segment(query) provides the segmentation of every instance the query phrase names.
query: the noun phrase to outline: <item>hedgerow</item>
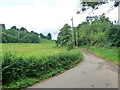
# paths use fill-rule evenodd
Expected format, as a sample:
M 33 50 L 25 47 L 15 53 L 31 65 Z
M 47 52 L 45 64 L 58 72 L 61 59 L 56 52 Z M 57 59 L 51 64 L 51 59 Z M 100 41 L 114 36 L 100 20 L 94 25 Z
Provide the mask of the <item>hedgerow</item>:
M 8 53 L 8 52 L 3 55 L 2 60 L 3 60 L 2 65 L 2 82 L 3 86 L 13 88 L 13 86 L 17 88 L 27 87 L 25 86 L 29 85 L 33 84 L 32 83 L 28 83 L 27 81 L 27 85 L 23 82 L 25 84 L 17 85 L 17 84 L 22 81 L 19 80 L 24 80 L 26 78 L 36 79 L 38 80 L 46 78 L 53 76 L 58 73 L 68 69 L 72 67 L 81 60 L 82 56 L 80 52 L 75 50 L 72 51 L 66 52 L 67 53 L 62 53 L 57 55 L 53 55 L 45 57 L 43 57 L 39 59 L 37 59 L 33 57 L 26 58 L 26 57 L 19 56 L 19 57 L 10 53 Z M 16 83 L 16 87 L 15 85 Z

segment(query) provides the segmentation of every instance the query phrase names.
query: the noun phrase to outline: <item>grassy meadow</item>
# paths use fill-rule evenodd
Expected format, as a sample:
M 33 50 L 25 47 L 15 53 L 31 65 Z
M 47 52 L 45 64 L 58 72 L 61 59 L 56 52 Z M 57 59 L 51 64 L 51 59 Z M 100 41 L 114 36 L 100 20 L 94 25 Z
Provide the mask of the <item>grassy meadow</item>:
M 75 49 L 69 51 L 68 52 L 67 47 L 56 47 L 56 45 L 54 41 L 47 40 L 41 39 L 41 43 L 2 43 L 2 69 L 3 75 L 2 79 L 3 83 L 3 88 L 23 88 L 33 84 L 39 81 L 53 76 L 57 74 L 57 73 L 64 72 L 64 71 L 69 69 L 74 66 L 79 62 L 82 60 L 82 55 L 79 50 Z
M 56 46 L 55 41 L 45 40 L 47 39 L 42 39 L 41 38 L 40 43 L 2 43 L 2 49 L 0 49 L 1 52 L 2 50 L 2 57 L 3 59 L 2 66 L 3 78 L 2 76 L 3 84 L 3 88 L 24 88 L 37 82 L 44 79 L 49 78 L 57 74 L 57 73 L 64 72 L 64 71 L 69 69 L 74 66 L 79 62 L 82 60 L 82 55 L 79 50 L 79 48 L 73 49 L 69 51 L 68 52 L 67 47 L 60 47 Z M 97 47 L 92 47 L 82 46 L 84 47 L 79 47 L 85 50 L 87 50 L 93 53 L 98 56 L 115 63 L 116 64 L 118 64 L 118 50 L 114 48 L 110 49 Z
M 36 44 L 32 43 L 3 43 L 2 46 L 2 52 L 3 56 L 6 52 L 10 52 L 18 56 L 30 57 L 34 57 L 38 58 L 46 56 L 53 55 L 67 51 L 68 50 L 64 47 L 62 47 L 56 48 L 55 42 L 53 41 L 52 41 L 41 39 L 41 41 L 40 39 L 41 43 L 34 43 Z

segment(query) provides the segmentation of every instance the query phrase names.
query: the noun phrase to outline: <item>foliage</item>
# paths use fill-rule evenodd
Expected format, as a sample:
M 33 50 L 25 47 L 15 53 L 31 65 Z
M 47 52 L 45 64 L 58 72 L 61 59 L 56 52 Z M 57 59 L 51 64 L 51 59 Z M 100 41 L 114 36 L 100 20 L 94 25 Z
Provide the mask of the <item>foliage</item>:
M 49 40 L 52 40 L 52 37 L 51 33 L 48 33 L 46 38 Z
M 23 43 L 27 43 L 25 42 L 30 43 L 39 43 L 39 39 L 38 35 L 34 34 L 29 34 L 31 35 L 27 35 L 27 36 L 23 38 Z
M 1 37 L 2 35 L 2 43 L 39 43 L 40 41 L 39 34 L 33 31 L 29 32 L 28 32 L 26 28 L 22 27 L 19 29 L 15 26 L 12 26 L 14 27 L 10 27 L 12 28 L 7 30 L 5 29 L 4 29 L 1 31 L 2 33 Z M 40 37 L 42 38 L 50 40 L 52 39 L 52 36 L 49 32 L 47 36 L 44 36 L 41 32 Z
M 67 49 L 68 51 L 74 49 L 74 42 L 73 41 L 69 41 L 67 44 Z
M 12 26 L 11 29 L 15 29 L 16 31 L 17 27 L 16 26 Z
M 61 38 L 57 37 L 56 44 L 58 47 L 60 44 L 60 39 Z
M 48 33 L 47 36 L 46 36 L 41 33 L 40 32 L 40 37 L 44 39 L 52 40 L 52 36 L 51 33 Z
M 94 9 L 96 9 L 94 8 L 98 5 L 106 4 L 108 2 L 93 2 L 92 0 L 88 2 L 86 2 L 82 1 L 81 3 L 83 7 L 86 7 L 85 9 L 86 11 L 87 7 L 90 7 Z M 83 8 L 82 9 L 84 12 Z
M 12 26 L 14 27 L 10 27 L 12 28 L 7 30 L 2 30 L 2 43 L 39 43 L 39 35 L 35 34 L 36 33 L 32 33 L 28 32 L 23 26 L 21 29 L 18 29 L 16 26 Z
M 8 43 L 12 42 L 13 43 L 20 42 L 20 39 L 14 36 L 11 36 L 7 34 L 4 32 L 2 32 L 2 42 L 4 43 Z
M 18 57 L 10 53 L 5 53 L 3 57 L 1 58 L 3 58 L 2 67 L 3 76 L 2 78 L 3 82 L 2 84 L 8 87 L 9 87 L 11 83 L 14 84 L 12 83 L 17 82 L 21 79 L 24 80 L 24 78 L 34 78 L 39 79 L 40 77 L 40 79 L 46 75 L 55 71 L 58 71 L 63 70 L 62 71 L 70 68 L 80 61 L 82 57 L 81 53 L 78 51 L 74 50 L 66 53 L 63 53 L 56 55 L 44 57 L 37 59 L 32 57 L 28 58 L 22 57 Z M 26 84 L 23 84 L 22 83 L 22 88 L 25 85 L 26 87 Z M 52 74 L 50 75 L 52 75 L 56 74 L 54 73 Z M 31 83 L 27 83 L 28 85 Z M 21 86 L 19 86 L 20 87 L 21 89 Z M 59 72 L 55 72 L 57 73 Z
M 5 24 L 0 24 L 0 29 L 6 29 Z
M 21 26 L 20 30 L 26 32 L 28 32 L 26 28 L 22 27 Z
M 108 43 L 109 47 L 114 47 L 112 46 L 120 47 L 120 41 L 119 37 L 120 33 L 120 27 L 116 26 L 114 26 L 110 28 L 108 34 L 108 40 L 109 42 Z
M 89 9 L 90 7 L 95 10 L 99 8 L 99 6 L 104 5 L 102 4 L 107 4 L 109 0 L 102 1 L 102 0 L 97 1 L 95 0 L 85 0 L 87 1 L 81 0 L 82 9 L 81 7 L 81 9 L 83 12 Z M 115 1 L 113 7 L 118 7 L 120 3 L 120 1 Z M 79 13 L 79 12 L 78 11 L 78 13 Z
M 118 38 L 119 33 L 120 29 L 118 25 L 114 24 L 110 21 L 109 20 L 109 19 L 104 17 L 103 15 L 102 17 L 98 18 L 94 17 L 96 18 L 91 22 L 91 25 L 89 22 L 85 22 L 80 25 L 76 28 L 78 31 L 78 36 L 79 46 L 84 45 L 92 46 L 107 47 L 119 47 L 120 40 Z
M 5 29 L 4 29 L 0 32 L 2 32 L 2 43 L 39 43 L 40 40 L 39 35 L 39 34 L 33 31 L 29 32 L 28 32 L 26 28 L 22 27 L 19 29 L 15 26 L 12 26 L 14 27 L 10 27 L 12 28 L 7 30 Z M 52 36 L 49 32 L 47 36 L 44 36 L 41 32 L 40 37 L 42 38 L 50 40 L 52 39 Z
M 120 47 L 119 44 L 120 46 L 120 41 L 119 37 L 120 31 L 120 26 L 117 25 L 117 24 L 110 21 L 109 20 L 109 19 L 104 16 L 99 17 L 95 16 L 93 17 L 91 17 L 91 21 L 89 21 L 86 17 L 86 21 L 84 22 L 83 22 L 76 27 L 74 29 L 74 40 L 76 40 L 76 36 L 77 38 L 78 44 L 80 46 L 85 45 L 90 46 L 94 46 L 105 47 L 109 48 L 114 47 Z M 64 32 L 68 29 L 64 28 L 66 29 L 63 28 L 63 32 L 62 29 L 59 34 L 58 43 L 59 41 L 62 47 L 62 45 L 66 45 L 66 43 L 68 43 L 71 38 L 70 33 L 69 36 L 67 31 L 65 34 Z M 77 36 L 76 35 L 75 32 L 77 32 Z M 69 37 L 65 36 L 68 35 Z M 60 41 L 59 39 L 60 37 Z
M 58 36 L 57 44 L 59 45 L 60 44 L 62 46 L 66 46 L 67 44 L 71 39 L 72 34 L 71 33 L 71 29 L 70 31 L 71 27 L 67 24 L 66 24 L 62 27 L 64 28 L 61 28 L 59 33 Z
M 45 37 L 42 33 L 40 33 L 40 37 L 44 39 L 46 39 L 46 35 Z

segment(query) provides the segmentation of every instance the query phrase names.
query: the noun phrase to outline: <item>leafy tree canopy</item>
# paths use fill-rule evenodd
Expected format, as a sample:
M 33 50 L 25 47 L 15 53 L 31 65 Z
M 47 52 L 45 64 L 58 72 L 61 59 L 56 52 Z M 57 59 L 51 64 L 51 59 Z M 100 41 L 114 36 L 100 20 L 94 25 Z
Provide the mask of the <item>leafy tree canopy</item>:
M 99 8 L 99 6 L 104 5 L 102 4 L 106 4 L 109 3 L 107 2 L 111 0 L 109 0 L 81 0 L 81 4 L 82 6 L 80 11 L 79 9 L 77 13 L 78 15 L 80 12 L 81 11 L 83 12 L 89 9 L 90 8 L 94 9 L 95 10 Z M 116 1 L 113 1 L 114 3 L 113 7 L 118 7 L 120 3 L 120 1 L 119 0 L 114 0 Z
M 51 33 L 48 33 L 46 38 L 49 40 L 52 40 L 52 37 Z
M 66 23 L 63 27 L 62 29 L 61 27 L 59 34 L 58 35 L 58 39 L 57 44 L 59 45 L 60 44 L 62 46 L 68 45 L 67 44 L 69 40 L 70 42 L 72 34 L 71 31 L 71 26 L 67 24 Z

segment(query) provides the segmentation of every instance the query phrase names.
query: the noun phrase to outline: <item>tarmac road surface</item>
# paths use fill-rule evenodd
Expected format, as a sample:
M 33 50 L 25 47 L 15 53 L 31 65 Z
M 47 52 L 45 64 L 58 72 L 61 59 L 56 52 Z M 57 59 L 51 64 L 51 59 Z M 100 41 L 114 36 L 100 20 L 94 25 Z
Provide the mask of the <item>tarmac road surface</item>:
M 88 52 L 81 50 L 81 51 L 83 54 L 84 58 L 78 65 L 71 69 L 66 71 L 65 72 L 61 74 L 45 80 L 41 81 L 40 82 L 26 88 L 118 88 L 118 66 L 108 61 L 102 59 Z

